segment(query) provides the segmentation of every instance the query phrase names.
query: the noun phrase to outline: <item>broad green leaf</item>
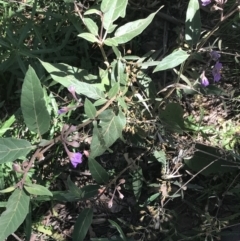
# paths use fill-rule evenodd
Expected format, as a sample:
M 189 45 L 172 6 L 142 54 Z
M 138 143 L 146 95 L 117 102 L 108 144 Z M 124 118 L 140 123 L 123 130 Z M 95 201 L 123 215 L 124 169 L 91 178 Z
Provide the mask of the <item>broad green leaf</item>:
M 97 43 L 100 41 L 95 37 L 96 36 L 91 33 L 82 33 L 77 36 L 87 40 L 88 41 L 92 43 L 98 42 Z
M 29 194 L 36 195 L 40 195 L 53 196 L 51 192 L 45 187 L 41 185 L 35 184 L 26 183 L 24 186 L 24 187 Z
M 227 172 L 231 173 L 234 168 L 236 167 L 235 162 L 232 157 L 231 154 L 225 155 L 223 157 L 222 151 L 214 147 L 204 145 L 200 144 L 196 144 L 195 148 L 196 150 L 191 158 L 186 158 L 185 157 L 184 162 L 187 166 L 189 168 L 195 171 L 196 172 L 200 172 L 198 171 L 202 170 L 201 173 L 202 174 L 206 176 L 213 174 L 222 173 L 227 173 Z
M 102 154 L 107 150 L 107 147 L 105 146 L 105 142 L 103 138 L 102 131 L 101 133 L 101 128 L 98 127 L 96 121 L 93 121 L 93 127 L 94 125 L 93 131 L 93 135 L 90 147 L 90 158 L 94 158 L 101 155 Z
M 88 117 L 88 118 L 93 119 L 97 116 L 96 115 L 97 111 L 95 107 L 92 103 L 93 102 L 89 101 L 86 97 L 84 104 L 84 110 L 85 112 Z
M 190 0 L 188 5 L 187 14 L 186 12 L 185 31 L 185 38 L 188 44 L 192 47 L 193 47 L 193 45 L 197 44 L 200 37 L 201 31 L 201 21 L 199 5 L 199 1 L 194 0 Z
M 82 80 L 88 81 L 92 80 L 97 79 L 97 77 L 93 75 L 89 75 L 86 70 L 79 69 L 65 64 L 50 64 L 46 62 L 40 61 L 43 66 L 46 70 L 51 76 L 53 80 L 54 80 L 62 85 L 67 88 L 71 86 L 75 86 L 76 93 L 84 95 L 92 99 L 104 99 L 105 97 L 104 93 L 98 88 L 90 84 L 83 82 L 79 81 Z
M 98 36 L 98 27 L 97 25 L 92 19 L 88 18 L 84 18 L 84 22 L 90 32 L 91 33 L 95 36 Z
M 7 203 L 6 210 L 1 214 L 0 219 L 0 240 L 5 240 L 10 234 L 14 233 L 23 222 L 27 214 L 28 214 L 29 208 L 30 197 L 27 195 L 23 189 L 16 189 L 9 198 Z
M 1 125 L 0 130 L 0 137 L 5 134 L 6 131 L 12 128 L 9 127 L 15 122 L 15 119 L 16 121 L 15 115 L 13 115 L 9 118 Z
M 110 99 L 117 95 L 119 91 L 120 87 L 118 82 L 116 82 L 109 91 L 108 94 L 108 96 Z
M 180 49 L 172 53 L 166 57 L 161 61 L 160 62 L 156 67 L 153 72 L 161 71 L 164 70 L 173 68 L 179 65 L 185 61 L 189 56 L 189 54 L 186 54 L 188 53 Z
M 129 0 L 120 0 L 122 1 L 116 0 L 103 0 L 101 4 L 101 10 L 103 13 L 103 26 L 108 33 L 109 33 L 109 30 L 115 20 L 116 20 L 120 17 L 124 18 L 126 13 L 126 9 L 128 1 Z
M 102 133 L 105 144 L 106 147 L 110 147 L 118 138 L 122 137 L 122 131 L 125 125 L 125 121 L 126 119 L 124 115 L 120 115 L 116 116 L 112 110 L 108 109 L 101 113 L 99 116 L 100 121 L 99 124 L 102 128 Z
M 84 186 L 84 187 L 80 189 L 81 193 L 81 200 L 88 199 L 94 197 L 98 194 L 98 189 L 101 187 L 98 185 L 88 185 Z
M 112 226 L 113 226 L 117 229 L 119 233 L 121 238 L 122 238 L 123 241 L 127 241 L 127 239 L 123 231 L 119 225 L 114 221 L 109 219 L 108 221 L 110 222 Z
M 93 214 L 93 210 L 89 208 L 87 208 L 83 210 L 79 215 L 74 226 L 74 228 L 72 238 L 73 241 L 83 241 L 85 237 L 92 222 Z
M 0 163 L 12 162 L 13 161 L 17 159 L 17 158 L 24 157 L 34 148 L 28 141 L 19 139 L 9 138 L 0 138 Z
M 71 181 L 70 176 L 68 176 L 67 181 L 67 185 L 69 189 L 69 193 L 73 196 L 77 197 L 78 199 L 81 195 L 81 192 L 79 188 Z
M 109 179 L 109 176 L 105 169 L 94 159 L 93 158 L 89 158 L 88 163 L 90 171 L 92 175 L 92 176 L 97 182 L 99 184 L 107 183 Z
M 0 193 L 8 193 L 13 191 L 17 188 L 13 186 L 12 186 L 10 187 L 9 187 L 3 190 L 0 190 Z
M 161 110 L 160 113 L 160 118 L 166 126 L 166 127 L 172 131 L 175 131 L 181 134 L 184 128 L 184 121 L 183 116 L 184 112 L 180 104 L 176 103 L 170 103 L 166 106 L 165 110 Z
M 50 116 L 47 110 L 42 87 L 39 79 L 36 74 L 34 70 L 30 65 L 29 68 L 25 76 L 24 81 L 22 86 L 21 101 L 21 108 L 23 116 L 25 123 L 29 129 L 30 130 L 38 134 L 39 135 L 41 135 L 48 131 L 50 126 Z
M 143 32 L 152 21 L 154 17 L 160 9 L 157 10 L 157 11 L 149 15 L 147 18 L 138 20 L 131 22 L 128 23 L 122 26 L 117 29 L 114 35 L 116 37 L 112 38 L 112 39 L 116 41 L 118 44 L 122 44 L 125 43 L 129 41 Z
M 133 191 L 137 201 L 138 201 L 141 194 L 142 185 L 143 179 L 143 175 L 142 170 L 140 167 L 138 168 L 132 172 L 132 183 Z

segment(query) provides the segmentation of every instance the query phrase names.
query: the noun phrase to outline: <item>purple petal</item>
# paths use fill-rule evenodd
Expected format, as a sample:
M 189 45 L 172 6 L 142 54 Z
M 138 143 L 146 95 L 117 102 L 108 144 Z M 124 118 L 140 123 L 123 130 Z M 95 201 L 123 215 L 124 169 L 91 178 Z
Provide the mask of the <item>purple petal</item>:
M 71 93 L 75 93 L 75 87 L 72 85 L 70 85 L 68 89 L 69 92 Z
M 68 110 L 68 107 L 62 107 L 62 108 L 58 110 L 58 113 L 59 115 L 64 113 L 68 112 L 69 108 Z
M 212 71 L 213 77 L 215 82 L 217 82 L 221 79 L 221 75 L 220 71 L 222 67 L 222 63 L 216 62 L 216 63 Z
M 76 168 L 78 164 L 82 163 L 82 154 L 78 152 L 74 153 L 73 152 L 69 152 L 68 154 L 71 162 L 74 167 L 75 168 Z
M 216 61 L 220 58 L 221 55 L 216 51 L 214 51 L 214 50 L 210 52 L 210 55 L 213 60 Z
M 200 77 L 202 86 L 204 86 L 205 87 L 209 85 L 209 82 L 206 76 L 205 75 L 205 70 L 201 75 Z
M 211 0 L 201 0 L 201 2 L 202 6 L 206 6 L 211 3 Z

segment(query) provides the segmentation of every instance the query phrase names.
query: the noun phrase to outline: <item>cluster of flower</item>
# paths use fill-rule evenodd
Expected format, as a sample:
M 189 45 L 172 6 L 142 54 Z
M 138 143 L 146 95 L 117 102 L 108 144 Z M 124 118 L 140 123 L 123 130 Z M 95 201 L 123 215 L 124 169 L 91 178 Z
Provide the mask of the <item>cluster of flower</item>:
M 210 55 L 212 60 L 214 60 L 216 62 L 212 70 L 212 74 L 213 76 L 214 82 L 218 82 L 221 78 L 221 75 L 222 63 L 221 63 L 218 61 L 220 57 L 220 54 L 216 51 L 211 51 Z M 201 82 L 201 84 L 205 87 L 209 85 L 209 83 L 208 79 L 205 75 L 205 69 L 200 76 Z

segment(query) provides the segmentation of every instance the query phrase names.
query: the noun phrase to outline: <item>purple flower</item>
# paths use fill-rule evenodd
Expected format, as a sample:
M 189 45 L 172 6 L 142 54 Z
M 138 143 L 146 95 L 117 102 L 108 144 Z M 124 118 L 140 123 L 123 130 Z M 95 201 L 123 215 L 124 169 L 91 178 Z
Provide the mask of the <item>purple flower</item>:
M 201 0 L 201 2 L 202 6 L 206 6 L 211 3 L 211 0 Z
M 206 76 L 205 75 L 205 71 L 203 71 L 200 77 L 201 80 L 201 84 L 205 87 L 209 85 L 209 82 Z
M 69 92 L 73 94 L 75 94 L 75 87 L 72 85 L 70 85 L 68 89 Z
M 219 57 L 220 59 L 220 54 L 216 51 L 213 50 L 212 52 L 211 50 L 210 54 L 211 58 L 215 61 L 218 61 Z
M 221 73 L 220 72 L 222 67 L 222 63 L 219 63 L 219 61 L 217 61 L 212 71 L 213 77 L 214 77 L 214 81 L 217 82 L 221 79 Z
M 75 153 L 73 152 L 68 151 L 68 155 L 72 164 L 74 167 L 75 168 L 76 168 L 78 164 L 82 163 L 82 154 L 78 152 Z
M 69 108 L 67 107 L 62 107 L 62 108 L 58 110 L 58 114 L 61 115 L 59 114 L 63 114 L 69 111 Z

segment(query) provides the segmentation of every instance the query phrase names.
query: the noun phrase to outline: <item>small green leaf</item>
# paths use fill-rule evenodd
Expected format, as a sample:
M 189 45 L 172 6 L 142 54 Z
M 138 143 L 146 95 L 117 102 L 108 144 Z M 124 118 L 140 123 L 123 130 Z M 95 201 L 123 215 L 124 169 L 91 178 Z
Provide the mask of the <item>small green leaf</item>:
M 90 147 L 90 158 L 94 158 L 101 155 L 102 154 L 107 150 L 107 146 L 106 148 L 105 144 L 101 130 L 101 128 L 98 128 L 97 123 L 96 121 L 93 121 L 93 127 L 94 125 L 93 131 L 93 135 Z
M 93 119 L 97 116 L 96 115 L 97 111 L 95 107 L 92 103 L 92 102 L 87 99 L 85 99 L 84 106 L 84 110 L 86 114 L 88 117 L 88 118 Z
M 117 95 L 118 92 L 120 87 L 118 82 L 116 82 L 109 91 L 108 96 L 110 98 L 112 98 Z
M 160 62 L 156 67 L 153 72 L 156 72 L 164 70 L 173 68 L 179 65 L 185 61 L 189 56 L 189 54 L 186 54 L 188 53 L 180 49 L 172 53 L 166 57 L 161 61 Z
M 110 222 L 112 226 L 113 226 L 117 229 L 119 233 L 121 238 L 122 238 L 123 241 L 127 241 L 127 239 L 123 231 L 119 225 L 114 221 L 109 219 L 108 221 Z
M 7 130 L 11 129 L 10 127 L 15 121 L 16 120 L 15 115 L 13 115 L 9 118 L 1 125 L 0 130 L 0 137 L 4 135 Z
M 100 16 L 101 16 L 101 12 L 99 10 L 95 9 L 91 9 L 87 10 L 85 13 L 84 11 L 84 15 L 96 14 Z
M 0 240 L 5 240 L 10 234 L 14 233 L 23 222 L 29 210 L 30 197 L 27 195 L 23 189 L 16 189 L 9 198 L 7 203 L 6 210 L 1 214 L 0 219 L 0 231 L 1 229 L 0 236 Z
M 146 207 L 147 206 L 157 198 L 160 196 L 160 193 L 156 193 L 152 195 L 145 201 L 144 206 Z
M 28 141 L 19 139 L 9 138 L 1 138 L 0 141 L 0 163 L 12 162 L 13 161 L 17 159 L 17 158 L 24 157 L 34 148 Z
M 74 228 L 72 238 L 73 241 L 83 241 L 85 237 L 92 222 L 93 214 L 93 210 L 89 208 L 87 208 L 83 210 L 79 215 L 74 226 Z
M 50 116 L 47 110 L 42 87 L 39 79 L 36 74 L 34 70 L 30 65 L 29 68 L 25 76 L 24 81 L 22 86 L 21 101 L 21 108 L 25 123 L 29 129 L 30 130 L 40 135 L 44 134 L 45 132 L 49 130 L 50 124 Z
M 108 38 L 104 40 L 104 44 L 111 47 L 114 46 L 118 46 L 118 42 L 116 40 L 109 38 Z
M 98 27 L 97 25 L 92 19 L 88 18 L 84 18 L 84 22 L 90 32 L 91 33 L 95 36 L 98 36 Z
M 117 29 L 114 35 L 116 37 L 112 38 L 112 39 L 116 41 L 118 44 L 122 44 L 128 42 L 132 39 L 137 36 L 145 30 L 149 24 L 150 24 L 157 13 L 161 8 L 160 7 L 157 11 L 151 14 L 146 18 L 145 19 L 141 19 L 131 22 L 128 23 L 122 26 Z
M 98 163 L 95 159 L 89 158 L 88 163 L 90 171 L 92 175 L 92 176 L 97 182 L 99 184 L 107 183 L 109 179 L 109 176 L 105 169 Z
M 95 197 L 98 193 L 98 189 L 101 187 L 98 185 L 87 185 L 80 189 L 81 193 L 81 200 L 89 199 L 90 198 Z
M 92 43 L 96 43 L 95 42 L 99 43 L 99 40 L 91 33 L 82 33 L 77 36 L 87 40 L 88 41 Z
M 34 195 L 38 195 L 42 196 L 43 195 L 49 196 L 53 196 L 51 192 L 45 187 L 41 185 L 35 184 L 26 183 L 24 186 L 24 187 L 28 193 Z
M 201 31 L 201 21 L 199 5 L 199 1 L 194 0 L 190 0 L 188 5 L 187 14 L 186 12 L 185 31 L 185 38 L 188 44 L 192 47 L 193 47 L 193 45 L 197 44 L 200 37 Z
M 137 201 L 139 200 L 141 193 L 142 186 L 143 180 L 143 175 L 142 170 L 140 167 L 138 168 L 132 172 L 132 183 L 133 191 Z
M 166 165 L 166 155 L 164 151 L 159 151 L 155 150 L 153 154 L 155 158 L 156 158 L 158 162 L 163 163 L 161 164 Z
M 124 18 L 126 13 L 126 9 L 128 1 L 129 0 L 120 0 L 122 1 L 116 0 L 103 0 L 101 4 L 101 10 L 103 13 L 103 25 L 106 31 L 109 33 L 109 29 L 110 29 L 114 21 L 118 19 L 120 17 Z
M 9 187 L 3 190 L 0 190 L 0 193 L 8 193 L 13 191 L 17 188 L 13 186 L 12 186 L 10 187 Z

